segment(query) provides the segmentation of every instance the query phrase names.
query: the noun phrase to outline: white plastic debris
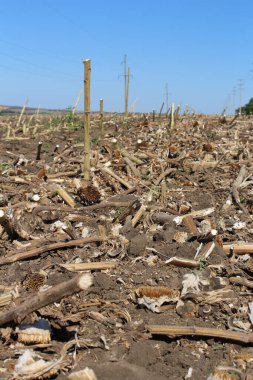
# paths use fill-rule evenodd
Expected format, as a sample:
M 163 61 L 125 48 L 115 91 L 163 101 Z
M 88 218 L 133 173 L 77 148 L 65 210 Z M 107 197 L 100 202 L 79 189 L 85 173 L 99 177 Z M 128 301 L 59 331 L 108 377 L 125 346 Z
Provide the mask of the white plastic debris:
M 40 198 L 39 194 L 34 194 L 31 199 L 33 200 L 31 201 L 37 202 L 41 199 Z
M 236 222 L 233 226 L 232 228 L 235 230 L 240 230 L 245 228 L 246 227 L 246 223 L 244 222 L 238 221 L 240 222 Z
M 67 229 L 67 225 L 59 220 L 55 220 L 57 221 L 53 223 L 50 228 L 50 231 L 58 231 L 63 233 L 65 229 L 66 230 Z
M 187 215 L 194 217 L 205 217 L 211 214 L 215 211 L 215 209 L 214 207 L 210 207 L 210 208 L 203 209 L 201 210 L 193 211 L 189 213 L 185 215 L 176 216 L 173 220 L 176 224 L 176 225 L 180 225 L 185 217 Z
M 189 292 L 193 292 L 195 293 L 200 292 L 200 288 L 199 287 L 200 281 L 199 276 L 194 274 L 195 273 L 189 273 L 184 275 L 182 283 L 183 287 L 182 289 L 181 296 L 183 296 Z
M 148 309 L 155 313 L 160 313 L 161 311 L 160 307 L 165 303 L 171 303 L 171 302 L 175 303 L 177 301 L 176 297 L 175 299 L 173 299 L 165 295 L 164 296 L 160 296 L 160 297 L 156 299 L 145 296 L 138 298 L 138 304 L 141 305 L 145 306 Z
M 246 255 L 241 255 L 238 257 L 238 261 L 241 262 L 246 262 L 247 261 L 252 257 L 248 254 L 244 254 Z
M 82 238 L 85 238 L 90 236 L 91 235 L 91 231 L 88 227 L 84 227 L 82 230 Z
M 37 202 L 40 200 L 40 195 L 39 194 L 35 194 L 31 193 L 28 197 L 30 201 Z
M 193 370 L 193 369 L 191 366 L 188 370 L 187 375 L 186 374 L 185 379 L 189 379 L 192 378 Z
M 112 235 L 116 237 L 119 236 L 119 231 L 122 227 L 123 226 L 119 223 L 117 223 L 112 226 L 111 231 Z
M 26 350 L 25 350 L 23 354 L 19 357 L 14 369 L 14 374 L 26 376 L 34 374 L 45 369 L 49 366 L 55 362 L 51 361 L 47 361 L 47 362 L 43 359 L 41 359 L 39 355 L 34 352 L 34 351 L 28 349 Z
M 87 367 L 85 369 L 71 373 L 72 374 L 68 375 L 68 380 L 97 380 L 97 378 L 95 372 L 91 369 Z

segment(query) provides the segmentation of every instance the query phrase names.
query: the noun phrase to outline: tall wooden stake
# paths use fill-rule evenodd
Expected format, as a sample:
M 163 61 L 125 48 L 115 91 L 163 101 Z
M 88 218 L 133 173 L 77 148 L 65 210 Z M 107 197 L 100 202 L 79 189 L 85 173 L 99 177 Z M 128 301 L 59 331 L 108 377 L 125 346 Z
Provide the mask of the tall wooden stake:
M 100 99 L 100 128 L 101 136 L 105 135 L 104 134 L 104 125 L 103 123 L 104 119 L 103 121 L 104 117 L 104 104 L 103 99 Z
M 91 63 L 91 59 L 87 59 L 83 61 L 84 65 L 84 95 L 85 93 L 84 100 L 84 167 L 83 174 L 85 179 L 88 180 L 90 179 L 90 81 Z
M 171 106 L 171 113 L 170 124 L 171 128 L 173 128 L 175 124 L 174 119 L 174 103 L 172 103 Z

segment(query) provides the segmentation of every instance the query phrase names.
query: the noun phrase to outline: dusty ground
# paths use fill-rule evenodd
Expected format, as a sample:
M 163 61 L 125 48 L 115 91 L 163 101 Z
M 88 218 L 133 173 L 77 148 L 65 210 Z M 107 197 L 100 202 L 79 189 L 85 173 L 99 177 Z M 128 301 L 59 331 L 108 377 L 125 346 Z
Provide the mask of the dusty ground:
M 128 119 L 127 125 L 116 115 L 106 120 L 104 137 L 100 137 L 98 121 L 93 121 L 90 192 L 79 192 L 88 185 L 82 178 L 83 149 L 82 144 L 83 130 L 66 124 L 51 130 L 42 127 L 49 122 L 37 119 L 38 130 L 33 137 L 31 126 L 24 136 L 20 127 L 6 139 L 7 125 L 15 129 L 16 118 L 0 118 L 2 133 L 0 145 L 0 198 L 2 214 L 0 236 L 0 287 L 1 321 L 8 311 L 61 284 L 78 275 L 77 268 L 60 266 L 64 264 L 92 263 L 110 263 L 112 269 L 91 269 L 92 284 L 88 289 L 66 296 L 39 309 L 35 308 L 19 320 L 17 314 L 1 327 L 0 371 L 2 379 L 68 378 L 69 374 L 89 366 L 100 380 L 133 379 L 253 379 L 252 316 L 250 312 L 253 284 L 252 243 L 252 153 L 251 136 L 253 128 L 253 119 L 240 117 L 235 120 L 216 117 L 191 116 L 179 117 L 174 128 L 169 128 L 167 120 L 148 121 L 143 118 Z M 43 318 L 50 322 L 51 340 L 44 343 L 35 338 L 33 342 L 23 342 L 17 331 L 21 323 L 31 324 Z M 19 372 L 18 359 L 27 348 L 41 356 L 47 362 L 52 361 L 54 370 L 46 369 L 43 373 Z M 164 326 L 180 326 L 212 328 L 206 336 L 195 331 L 189 337 L 183 333 L 171 334 L 151 334 L 153 325 Z M 64 189 L 75 202 L 72 208 L 56 191 L 56 185 Z M 101 237 L 95 242 L 74 242 L 92 236 Z M 40 140 L 42 144 L 41 157 L 36 161 L 37 147 Z M 108 167 L 120 178 L 114 178 L 104 167 Z M 224 334 L 217 337 L 211 334 L 222 329 Z M 49 245 L 57 242 L 63 243 L 58 249 Z M 63 244 L 74 240 L 73 246 L 67 247 Z M 181 260 L 172 262 L 166 262 L 176 256 Z M 230 331 L 238 333 L 231 340 Z M 57 367 L 56 360 L 64 356 Z

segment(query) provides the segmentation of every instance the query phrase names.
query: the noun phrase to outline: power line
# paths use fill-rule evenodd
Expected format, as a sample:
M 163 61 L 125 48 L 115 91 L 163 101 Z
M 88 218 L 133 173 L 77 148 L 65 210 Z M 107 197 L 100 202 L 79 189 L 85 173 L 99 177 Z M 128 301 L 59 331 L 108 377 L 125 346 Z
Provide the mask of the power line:
M 47 67 L 30 62 L 21 58 L 18 58 L 14 56 L 4 53 L 0 52 L 0 55 L 4 56 L 13 60 L 16 61 L 24 63 L 28 65 L 36 67 L 43 70 L 59 74 L 69 77 L 74 78 L 76 79 L 77 78 L 71 75 L 71 74 L 59 71 L 59 70 Z
M 34 54 L 47 57 L 47 58 L 50 57 L 58 61 L 62 61 L 63 58 L 59 58 L 59 55 L 56 55 L 51 52 L 44 51 L 40 50 L 40 51 L 24 46 L 12 41 L 8 41 L 1 38 L 0 37 L 0 42 L 7 45 L 17 47 L 28 52 L 34 53 Z M 64 61 L 72 64 L 76 64 L 75 63 L 74 61 L 67 60 L 64 55 Z
M 18 72 L 27 74 L 32 75 L 43 78 L 48 78 L 50 79 L 55 78 L 55 74 L 53 78 L 52 74 L 50 77 L 50 74 L 45 74 L 35 73 L 31 71 L 24 70 L 19 68 L 13 68 L 9 66 L 7 66 L 0 64 L 0 67 L 6 70 L 13 72 Z
M 37 64 L 26 60 L 22 58 L 17 57 L 4 53 L 0 52 L 0 55 L 4 56 L 18 62 L 21 62 L 39 69 L 42 70 L 46 71 L 51 72 L 55 75 L 55 74 L 59 74 L 69 79 L 73 80 L 73 79 L 82 81 L 81 73 L 80 72 L 80 77 L 75 76 L 65 72 L 60 71 L 57 69 L 52 68 Z M 115 81 L 116 83 L 117 79 L 116 78 L 112 79 L 111 78 L 109 79 L 106 78 L 102 79 L 96 79 L 92 81 L 95 82 L 111 82 Z M 13 69 L 13 70 L 30 74 L 37 75 L 37 74 L 27 71 L 23 70 L 19 68 L 17 69 Z M 2 67 L 6 69 L 9 69 L 9 67 L 2 65 L 0 65 Z M 77 65 L 77 62 L 75 62 L 75 65 Z M 40 76 L 42 76 L 43 75 L 38 75 Z M 45 76 L 44 73 L 43 76 Z M 57 76 L 60 77 L 59 75 Z

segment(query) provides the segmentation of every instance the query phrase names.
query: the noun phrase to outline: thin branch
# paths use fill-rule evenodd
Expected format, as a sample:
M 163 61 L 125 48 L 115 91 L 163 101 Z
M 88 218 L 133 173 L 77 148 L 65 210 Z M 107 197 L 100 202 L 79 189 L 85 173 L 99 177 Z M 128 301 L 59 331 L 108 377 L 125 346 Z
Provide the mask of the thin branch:
M 146 327 L 150 333 L 154 335 L 159 335 L 180 336 L 184 335 L 197 336 L 204 336 L 224 339 L 237 341 L 243 343 L 253 343 L 253 333 L 235 332 L 236 331 L 218 329 L 214 328 L 199 327 L 195 326 L 178 326 L 154 325 L 150 325 Z
M 34 248 L 23 252 L 22 248 L 22 252 L 14 251 L 19 253 L 14 253 L 13 251 L 9 252 L 10 256 L 0 259 L 0 266 L 3 265 L 12 263 L 30 258 L 36 257 L 46 252 L 62 248 L 77 246 L 81 246 L 89 243 L 96 242 L 104 241 L 105 239 L 103 237 L 99 236 L 95 236 L 91 237 L 87 237 L 82 239 L 72 240 L 71 241 L 54 243 L 46 245 L 46 244 L 38 248 Z
M 39 292 L 39 293 L 32 297 L 28 297 L 26 301 L 17 306 L 16 306 L 9 310 L 0 314 L 0 325 L 3 325 L 9 322 L 14 321 L 20 323 L 26 316 L 35 311 L 39 309 L 55 302 L 60 301 L 64 297 L 69 296 L 82 290 L 86 290 L 91 286 L 92 282 L 92 278 L 90 274 L 86 273 L 87 274 L 80 274 L 69 280 L 60 283 L 43 292 Z

